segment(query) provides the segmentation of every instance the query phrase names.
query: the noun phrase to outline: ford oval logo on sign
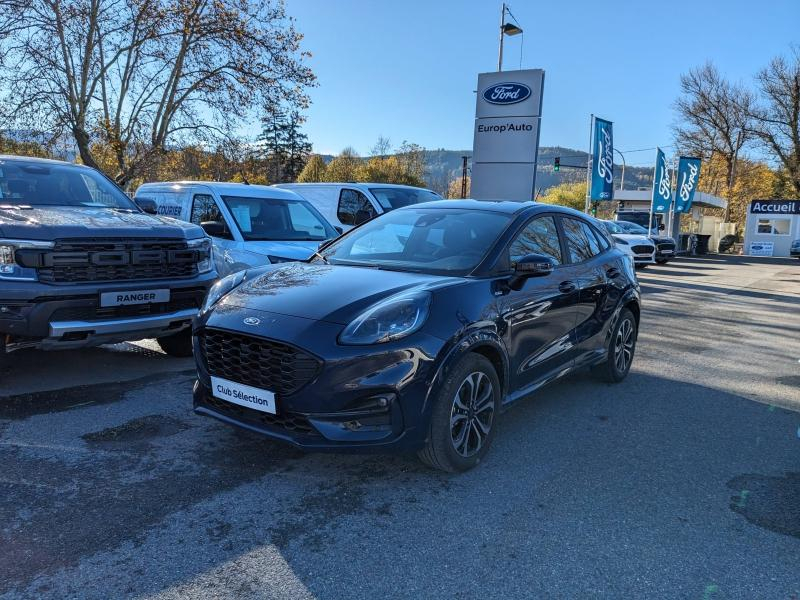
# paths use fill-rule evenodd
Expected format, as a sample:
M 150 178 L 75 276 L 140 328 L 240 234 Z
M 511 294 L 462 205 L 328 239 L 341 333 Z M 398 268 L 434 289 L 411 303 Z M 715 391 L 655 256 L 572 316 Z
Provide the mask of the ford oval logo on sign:
M 511 82 L 494 84 L 483 91 L 483 99 L 490 103 L 501 105 L 512 104 L 524 101 L 531 95 L 531 90 L 527 85 Z

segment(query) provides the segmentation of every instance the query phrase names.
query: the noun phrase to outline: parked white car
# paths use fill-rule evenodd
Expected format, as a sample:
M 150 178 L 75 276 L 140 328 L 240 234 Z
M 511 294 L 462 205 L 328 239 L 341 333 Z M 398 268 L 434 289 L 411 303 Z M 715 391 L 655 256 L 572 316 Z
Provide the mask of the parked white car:
M 313 205 L 293 192 L 275 187 L 235 183 L 199 182 L 184 182 L 145 183 L 136 190 L 135 201 L 145 210 L 154 211 L 158 214 L 200 225 L 212 239 L 214 262 L 220 277 L 254 266 L 290 260 L 304 260 L 310 257 L 323 241 L 337 236 L 340 232 L 325 219 Z
M 347 230 L 374 217 L 397 208 L 428 201 L 441 200 L 441 196 L 428 189 L 403 185 L 379 183 L 293 183 L 289 184 L 276 184 L 274 187 L 290 190 L 299 194 L 317 208 L 331 224 Z
M 653 241 L 649 239 L 646 235 L 633 234 L 627 233 L 616 221 L 599 220 L 621 249 L 631 255 L 636 267 L 643 268 L 650 264 L 655 263 L 656 247 Z

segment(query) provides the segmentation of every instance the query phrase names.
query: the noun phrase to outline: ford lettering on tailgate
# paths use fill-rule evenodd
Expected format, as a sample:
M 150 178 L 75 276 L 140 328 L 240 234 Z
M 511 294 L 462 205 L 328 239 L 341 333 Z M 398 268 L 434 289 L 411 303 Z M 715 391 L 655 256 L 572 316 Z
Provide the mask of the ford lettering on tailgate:
M 492 85 L 483 91 L 483 98 L 488 102 L 494 104 L 512 104 L 524 101 L 531 95 L 531 89 L 526 85 L 519 83 L 509 82 Z

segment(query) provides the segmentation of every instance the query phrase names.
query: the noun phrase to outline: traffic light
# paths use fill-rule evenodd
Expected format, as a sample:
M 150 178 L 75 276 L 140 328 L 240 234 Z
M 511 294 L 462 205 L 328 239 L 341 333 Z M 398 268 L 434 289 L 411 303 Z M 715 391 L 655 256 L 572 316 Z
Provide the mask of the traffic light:
M 596 218 L 597 216 L 598 204 L 597 202 L 593 202 L 591 208 L 591 215 Z
M 558 172 L 560 169 L 560 157 L 555 157 L 554 162 L 554 172 Z

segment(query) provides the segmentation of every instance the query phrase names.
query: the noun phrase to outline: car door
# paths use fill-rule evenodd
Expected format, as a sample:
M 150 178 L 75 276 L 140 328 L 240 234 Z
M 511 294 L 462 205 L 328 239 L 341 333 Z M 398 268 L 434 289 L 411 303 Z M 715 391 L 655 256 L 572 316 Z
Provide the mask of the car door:
M 608 319 L 607 311 L 609 288 L 609 280 L 617 277 L 613 265 L 607 264 L 606 252 L 610 250 L 610 246 L 605 238 L 601 239 L 589 223 L 580 218 L 561 216 L 561 226 L 564 237 L 565 249 L 573 274 L 573 279 L 578 283 L 578 297 L 576 305 L 576 319 L 574 335 L 576 347 L 575 357 L 577 362 L 591 362 L 594 354 L 601 354 L 604 350 L 604 328 Z
M 212 236 L 212 255 L 217 272 L 221 277 L 233 272 L 229 261 L 225 261 L 229 251 L 235 248 L 235 243 L 230 228 L 216 201 L 210 193 L 195 193 L 192 197 L 192 202 L 190 219 L 192 223 L 199 225 L 205 222 L 217 222 L 225 225 L 225 230 L 218 235 Z
M 573 342 L 571 335 L 575 325 L 578 288 L 565 262 L 557 225 L 556 216 L 547 214 L 534 217 L 513 237 L 507 249 L 509 266 L 527 254 L 535 253 L 551 256 L 558 264 L 551 274 L 528 278 L 519 290 L 509 290 L 503 295 L 498 297 L 498 308 L 505 325 L 505 342 L 509 351 L 513 390 L 520 390 L 548 380 L 563 369 L 571 366 Z

